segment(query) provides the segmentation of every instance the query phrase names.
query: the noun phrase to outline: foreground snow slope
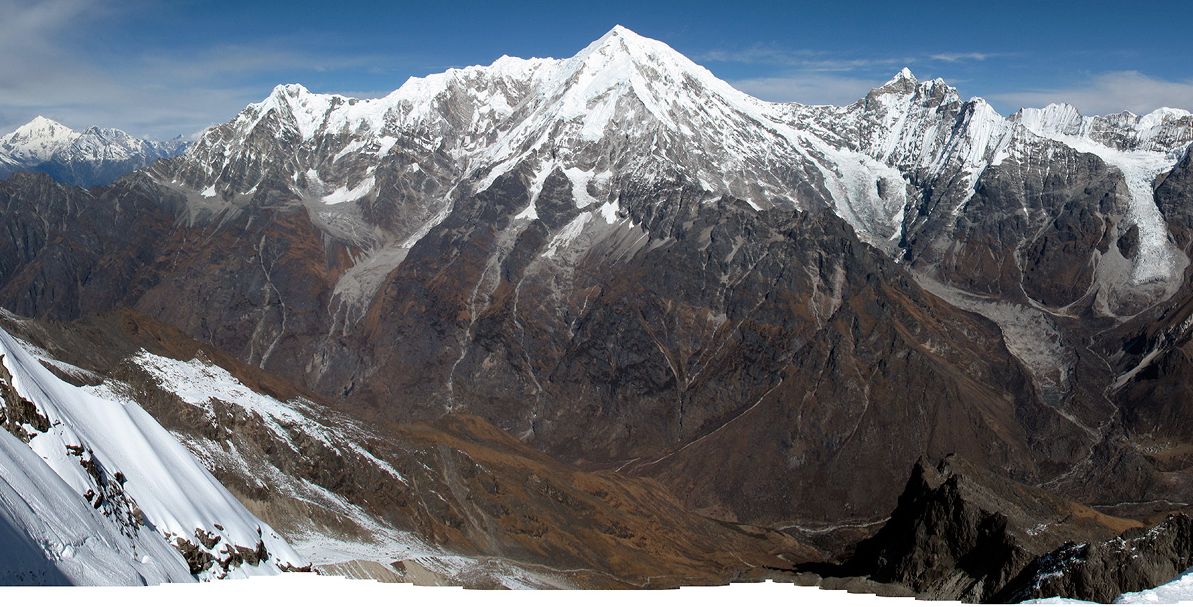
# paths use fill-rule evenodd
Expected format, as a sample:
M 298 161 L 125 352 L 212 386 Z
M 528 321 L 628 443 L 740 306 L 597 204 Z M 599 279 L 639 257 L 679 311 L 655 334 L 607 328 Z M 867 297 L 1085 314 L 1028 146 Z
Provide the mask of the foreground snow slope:
M 79 388 L 56 377 L 7 333 L 0 330 L 0 357 L 16 398 L 33 405 L 37 412 L 26 415 L 20 427 L 29 447 L 70 490 L 64 493 L 83 506 L 89 505 L 129 536 L 143 534 L 145 529 L 153 529 L 185 556 L 192 572 L 202 579 L 276 572 L 305 564 L 299 556 L 270 528 L 247 511 L 192 455 L 138 405 L 104 385 Z M 64 500 L 60 498 L 46 501 L 52 506 Z
M 92 507 L 29 448 L 8 432 L 0 432 L 0 585 L 130 585 L 193 581 L 186 562 L 181 555 L 148 527 L 124 528 Z
M 1174 604 L 1180 602 L 1193 602 L 1193 569 L 1174 580 L 1153 589 L 1136 592 L 1127 593 L 1117 598 L 1115 602 L 1119 604 Z

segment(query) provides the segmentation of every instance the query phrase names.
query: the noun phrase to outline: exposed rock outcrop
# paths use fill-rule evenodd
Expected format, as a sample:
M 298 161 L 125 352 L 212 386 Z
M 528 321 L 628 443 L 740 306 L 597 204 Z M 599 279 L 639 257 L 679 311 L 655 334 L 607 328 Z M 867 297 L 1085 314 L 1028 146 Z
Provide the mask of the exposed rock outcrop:
M 1060 597 L 1104 603 L 1112 602 L 1122 594 L 1153 588 L 1170 581 L 1193 567 L 1193 518 L 1182 514 L 1171 516 L 1153 527 L 1133 529 L 1116 538 L 1099 542 L 1069 542 L 1057 549 L 1035 559 L 1006 588 L 993 598 L 997 601 L 1018 602 L 1041 598 Z
M 859 544 L 839 572 L 849 575 L 865 576 L 877 582 L 905 585 L 921 598 L 986 602 L 996 598 L 1033 558 L 1072 538 L 1104 539 L 1137 522 L 1108 517 L 1083 506 L 1054 497 L 1046 491 L 1007 481 L 999 475 L 976 467 L 953 455 L 934 467 L 921 460 L 916 463 L 898 506 L 881 530 Z

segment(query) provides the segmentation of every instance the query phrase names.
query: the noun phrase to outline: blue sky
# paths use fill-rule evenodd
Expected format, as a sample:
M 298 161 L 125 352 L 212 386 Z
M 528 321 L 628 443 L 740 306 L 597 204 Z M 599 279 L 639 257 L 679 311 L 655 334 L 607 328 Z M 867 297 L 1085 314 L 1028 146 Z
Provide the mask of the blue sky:
M 469 64 L 487 64 L 501 55 L 568 57 L 618 23 L 665 42 L 745 91 L 770 100 L 846 104 L 907 65 L 921 78 L 943 77 L 967 96 L 984 96 L 1003 112 L 1054 101 L 1070 101 L 1089 114 L 1128 109 L 1142 113 L 1163 105 L 1193 109 L 1193 49 L 1188 6 L 1181 2 L 971 2 L 954 4 L 897 2 L 664 2 L 605 0 L 560 3 L 544 2 L 218 2 L 134 0 L 106 3 L 93 0 L 0 1 L 0 132 L 41 113 L 77 128 L 99 124 L 157 137 L 191 133 L 228 118 L 281 82 L 301 82 L 313 90 L 377 97 L 399 86 L 406 78 Z

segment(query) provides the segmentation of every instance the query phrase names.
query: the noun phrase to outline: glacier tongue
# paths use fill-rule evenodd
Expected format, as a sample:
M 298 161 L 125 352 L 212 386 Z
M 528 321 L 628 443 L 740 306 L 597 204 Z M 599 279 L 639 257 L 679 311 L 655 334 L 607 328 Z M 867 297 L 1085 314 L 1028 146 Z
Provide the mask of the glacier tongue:
M 1108 117 L 1085 118 L 1071 105 L 1053 104 L 1041 109 L 1023 109 L 1017 115 L 1018 122 L 1036 135 L 1060 142 L 1077 151 L 1095 155 L 1121 172 L 1130 198 L 1128 222 L 1139 229 L 1139 253 L 1132 271 L 1132 280 L 1137 284 L 1169 278 L 1175 274 L 1178 252 L 1171 243 L 1167 225 L 1155 202 L 1153 185 L 1158 175 L 1172 169 L 1180 159 L 1179 150 L 1156 149 L 1148 135 L 1153 135 L 1163 117 L 1154 113 L 1124 130 L 1133 137 L 1134 144 L 1131 148 L 1121 149 L 1098 140 L 1095 135 L 1100 124 L 1107 121 Z
M 114 392 L 108 384 L 80 389 L 54 376 L 12 337 L 0 329 L 0 354 L 14 393 L 32 404 L 47 422 L 43 428 L 28 428 L 30 448 L 69 490 L 71 502 L 103 514 L 105 521 L 131 537 L 142 537 L 147 533 L 159 536 L 188 557 L 193 572 L 203 579 L 274 573 L 306 564 L 271 528 L 248 512 L 179 442 L 136 403 Z

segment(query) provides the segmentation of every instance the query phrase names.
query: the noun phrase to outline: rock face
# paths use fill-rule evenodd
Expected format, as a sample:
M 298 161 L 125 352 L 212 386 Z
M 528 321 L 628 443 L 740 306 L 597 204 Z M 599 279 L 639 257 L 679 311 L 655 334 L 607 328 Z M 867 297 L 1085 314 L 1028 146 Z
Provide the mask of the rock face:
M 23 316 L 67 321 L 128 311 L 172 328 L 233 361 L 293 384 L 314 399 L 381 428 L 467 417 L 562 465 L 623 474 L 667 488 L 685 513 L 797 532 L 873 525 L 897 507 L 908 469 L 956 452 L 984 475 L 1006 482 L 1133 517 L 1179 508 L 1190 493 L 1186 336 L 1193 305 L 1189 276 L 1192 115 L 1179 109 L 1088 118 L 1061 104 L 1002 117 L 981 99 L 964 100 L 943 81 L 921 82 L 905 70 L 852 105 L 837 107 L 766 103 L 746 96 L 668 47 L 618 27 L 568 60 L 512 58 L 411 81 L 381 99 L 359 100 L 286 85 L 200 137 L 188 151 L 104 187 L 81 191 L 38 176 L 17 175 L 0 185 L 0 304 Z M 1003 528 L 1013 499 L 989 503 L 950 494 L 925 467 L 920 474 L 932 500 L 980 505 L 925 507 L 905 517 L 947 521 L 958 550 L 995 545 L 1006 557 L 968 570 L 965 550 L 937 570 L 914 565 L 924 593 L 987 598 L 1019 562 L 1054 548 Z M 1056 509 L 1042 506 L 1019 517 L 1026 522 Z
M 1057 543 L 1076 539 L 1103 540 L 1126 528 L 1140 523 L 1106 516 L 1078 504 L 1060 499 L 1046 491 L 1011 482 L 997 475 L 973 466 L 960 457 L 950 456 L 934 467 L 922 461 L 916 463 L 898 505 L 887 522 L 876 534 L 860 543 L 838 572 L 869 577 L 873 581 L 905 585 L 921 598 L 987 602 L 998 598 L 1034 557 L 1052 549 Z
M 1174 579 L 1193 566 L 1193 519 L 1186 515 L 1175 515 L 1150 528 L 1132 530 L 1114 539 L 1096 543 L 1069 543 L 1034 560 L 996 600 L 1016 602 L 1039 598 L 1062 597 L 1106 603 L 1112 602 L 1121 595 L 1157 587 Z
M 117 129 L 91 127 L 80 133 L 52 120 L 39 116 L 0 139 L 0 178 L 22 171 L 45 173 L 61 182 L 85 187 L 108 184 L 125 175 L 163 158 L 173 157 L 183 152 L 188 144 L 180 138 L 162 142 L 139 139 Z

